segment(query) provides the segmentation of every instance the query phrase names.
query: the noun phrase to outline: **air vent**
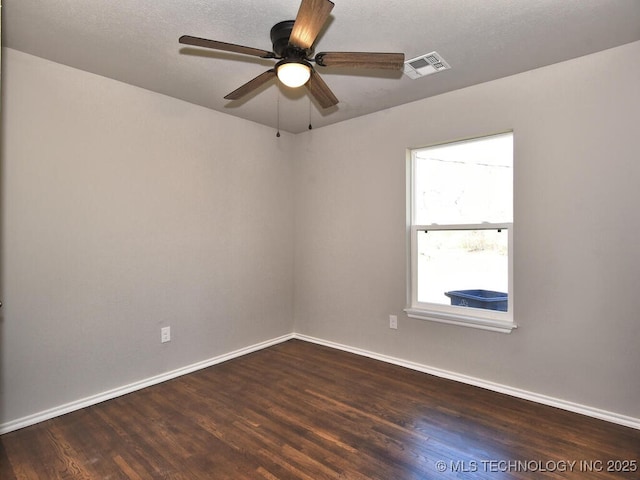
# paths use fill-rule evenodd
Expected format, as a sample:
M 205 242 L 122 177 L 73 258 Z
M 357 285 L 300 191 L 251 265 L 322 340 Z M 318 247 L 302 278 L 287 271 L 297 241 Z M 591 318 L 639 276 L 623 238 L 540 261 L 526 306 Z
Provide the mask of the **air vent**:
M 451 68 L 447 62 L 436 52 L 430 52 L 432 53 L 425 54 L 409 60 L 404 63 L 404 74 L 413 79 L 419 78 Z

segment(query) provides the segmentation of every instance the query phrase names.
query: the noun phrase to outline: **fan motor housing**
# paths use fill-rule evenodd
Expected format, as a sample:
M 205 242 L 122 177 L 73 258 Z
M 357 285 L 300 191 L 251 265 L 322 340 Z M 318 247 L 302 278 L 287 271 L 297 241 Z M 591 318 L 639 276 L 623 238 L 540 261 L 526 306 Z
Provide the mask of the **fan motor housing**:
M 289 44 L 290 36 L 294 26 L 295 20 L 286 20 L 276 24 L 271 28 L 270 35 L 274 53 L 280 58 L 304 59 L 309 57 L 312 53 L 312 49 L 303 49 Z

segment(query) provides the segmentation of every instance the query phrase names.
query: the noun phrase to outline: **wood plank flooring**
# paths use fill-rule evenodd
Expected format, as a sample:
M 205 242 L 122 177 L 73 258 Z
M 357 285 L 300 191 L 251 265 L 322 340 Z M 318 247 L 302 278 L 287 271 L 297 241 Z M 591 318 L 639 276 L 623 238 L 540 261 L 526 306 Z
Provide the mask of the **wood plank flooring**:
M 298 340 L 292 340 L 261 351 L 0 437 L 0 476 L 3 480 L 26 479 L 306 479 L 372 479 L 387 480 L 477 478 L 482 479 L 536 479 L 541 478 L 640 479 L 640 431 L 525 401 Z

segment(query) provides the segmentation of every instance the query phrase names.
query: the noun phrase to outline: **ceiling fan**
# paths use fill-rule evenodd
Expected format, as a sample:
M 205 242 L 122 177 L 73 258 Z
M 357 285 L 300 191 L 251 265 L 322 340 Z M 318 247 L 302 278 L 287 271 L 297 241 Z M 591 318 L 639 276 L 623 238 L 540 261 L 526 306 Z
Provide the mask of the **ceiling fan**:
M 402 70 L 404 62 L 404 53 L 332 52 L 320 52 L 312 58 L 314 42 L 327 20 L 334 4 L 331 0 L 302 0 L 300 7 L 295 20 L 282 21 L 273 26 L 270 33 L 273 51 L 265 50 L 185 35 L 180 37 L 179 42 L 183 44 L 266 58 L 271 58 L 279 60 L 274 67 L 256 77 L 224 97 L 230 100 L 237 100 L 242 98 L 276 77 L 285 85 L 294 88 L 304 85 L 309 92 L 317 101 L 322 108 L 330 108 L 339 101 L 311 64 L 324 67 L 336 67 Z

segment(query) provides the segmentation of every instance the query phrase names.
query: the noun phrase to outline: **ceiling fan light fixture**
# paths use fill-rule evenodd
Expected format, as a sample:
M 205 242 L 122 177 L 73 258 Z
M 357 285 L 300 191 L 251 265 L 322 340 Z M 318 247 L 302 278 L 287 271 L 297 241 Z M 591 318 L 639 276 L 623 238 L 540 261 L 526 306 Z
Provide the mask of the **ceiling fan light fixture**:
M 285 85 L 292 88 L 296 88 L 302 86 L 309 80 L 311 73 L 311 67 L 305 62 L 291 61 L 289 62 L 282 62 L 277 65 L 277 75 L 279 80 Z
M 235 44 L 185 35 L 179 38 L 179 43 L 263 58 L 281 60 L 274 66 L 223 97 L 228 100 L 240 100 L 277 77 L 283 85 L 293 88 L 305 86 L 309 93 L 323 109 L 334 107 L 339 101 L 329 87 L 317 72 L 315 66 L 330 67 L 401 70 L 403 66 L 404 53 L 360 52 L 323 52 L 313 56 L 315 41 L 327 23 L 334 5 L 333 0 L 302 0 L 295 20 L 285 20 L 274 25 L 270 32 L 273 50 L 271 51 Z M 316 63 L 313 67 L 310 62 Z

